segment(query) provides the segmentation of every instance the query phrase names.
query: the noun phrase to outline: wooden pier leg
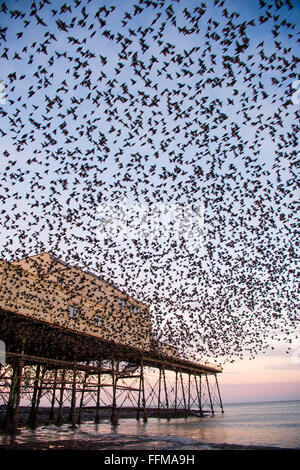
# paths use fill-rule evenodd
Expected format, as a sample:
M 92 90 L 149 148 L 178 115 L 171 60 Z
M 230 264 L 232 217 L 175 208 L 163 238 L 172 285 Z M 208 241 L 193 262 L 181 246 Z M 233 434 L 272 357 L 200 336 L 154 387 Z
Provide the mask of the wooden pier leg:
M 175 407 L 174 405 L 175 411 L 175 416 L 177 416 L 177 405 L 178 389 L 178 372 L 176 369 L 175 385 Z
M 208 392 L 209 396 L 210 404 L 212 415 L 214 415 L 214 410 L 212 401 L 211 396 L 209 385 L 208 376 L 207 378 L 207 373 L 205 373 L 206 380 Z
M 222 401 L 220 392 L 219 387 L 219 386 L 217 378 L 217 374 L 215 374 L 215 378 L 218 392 L 220 406 L 221 408 L 221 412 L 224 413 Z
M 163 366 L 163 374 L 164 384 L 165 398 L 167 409 L 167 418 L 170 419 L 169 405 L 168 394 L 166 382 L 165 373 L 165 369 Z
M 146 406 L 145 389 L 144 372 L 144 368 L 143 359 L 141 359 L 141 373 L 142 391 L 142 396 L 143 414 L 143 421 L 145 424 L 148 420 Z
M 118 415 L 116 405 L 116 398 L 117 380 L 117 376 L 115 372 L 115 362 L 113 359 L 112 364 L 112 377 L 113 393 L 112 412 L 111 419 L 111 423 L 116 426 L 117 424 L 118 426 Z
M 100 395 L 101 379 L 101 375 L 102 374 L 98 373 L 97 394 L 96 407 L 95 419 L 95 423 L 99 423 L 100 419 L 99 413 L 100 401 Z
M 54 411 L 55 399 L 57 384 L 57 372 L 58 372 L 57 368 L 55 368 L 55 372 L 53 388 L 53 393 L 52 397 L 51 406 L 49 417 L 48 419 L 51 420 L 55 419 L 54 418 Z
M 86 386 L 86 381 L 88 376 L 88 372 L 85 372 L 84 379 L 84 381 L 81 396 L 79 409 L 77 421 L 77 424 L 81 424 L 82 408 L 83 406 L 84 394 Z
M 63 369 L 62 374 L 60 390 L 60 394 L 58 412 L 56 422 L 57 425 L 61 425 L 62 423 L 62 413 L 63 397 L 65 385 L 65 369 Z

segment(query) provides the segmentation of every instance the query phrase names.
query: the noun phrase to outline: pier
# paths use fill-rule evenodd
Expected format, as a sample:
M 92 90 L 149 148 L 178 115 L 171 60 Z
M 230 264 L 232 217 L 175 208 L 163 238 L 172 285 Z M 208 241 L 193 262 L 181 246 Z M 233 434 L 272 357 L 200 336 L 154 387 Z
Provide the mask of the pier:
M 153 416 L 169 419 L 181 416 L 197 416 L 202 417 L 224 411 L 217 377 L 222 371 L 221 366 L 181 357 L 176 347 L 157 340 L 151 331 L 149 307 L 92 274 L 76 267 L 69 266 L 47 253 L 43 253 L 12 263 L 0 260 L 0 338 L 6 345 L 5 363 L 0 366 L 0 408 L 4 410 L 2 426 L 7 433 L 15 433 L 19 425 L 20 407 L 29 407 L 26 424 L 34 428 L 40 421 L 40 410 L 47 408 L 47 416 L 43 413 L 44 420 L 58 425 L 67 420 L 73 429 L 80 424 L 87 409 L 94 422 L 98 422 L 109 415 L 112 424 L 117 426 L 119 418 L 126 410 L 145 422 Z

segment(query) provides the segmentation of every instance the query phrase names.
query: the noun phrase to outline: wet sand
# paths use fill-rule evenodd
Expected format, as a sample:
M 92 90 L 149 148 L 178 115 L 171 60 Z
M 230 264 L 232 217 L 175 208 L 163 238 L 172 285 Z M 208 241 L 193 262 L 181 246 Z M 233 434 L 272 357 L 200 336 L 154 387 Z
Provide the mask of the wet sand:
M 263 450 L 267 451 L 282 450 L 287 450 L 276 447 L 256 446 L 247 446 L 223 444 L 200 444 L 193 446 L 188 446 L 183 449 L 175 444 L 164 442 L 160 440 L 138 439 L 127 438 L 121 439 L 119 437 L 116 439 L 112 438 L 98 439 L 87 439 L 89 440 L 78 439 L 60 440 L 44 442 L 22 443 L 10 443 L 0 445 L 0 451 L 19 451 L 34 450 L 38 451 L 65 450 L 95 451 L 114 450 L 120 451 L 141 450 L 151 451 L 164 450 L 171 450 L 175 451 L 182 450 L 192 450 L 196 451 L 215 450 Z

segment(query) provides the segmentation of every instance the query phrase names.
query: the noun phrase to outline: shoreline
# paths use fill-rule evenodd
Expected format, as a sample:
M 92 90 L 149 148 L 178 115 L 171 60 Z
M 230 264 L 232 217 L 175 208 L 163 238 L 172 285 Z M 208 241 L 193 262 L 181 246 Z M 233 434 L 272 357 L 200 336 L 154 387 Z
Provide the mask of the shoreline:
M 299 451 L 299 448 L 287 448 L 272 446 L 242 445 L 225 443 L 221 444 L 211 443 L 197 443 L 183 446 L 175 445 L 169 442 L 167 436 L 165 440 L 153 438 L 142 438 L 138 439 L 132 436 L 112 438 L 107 436 L 103 437 L 100 436 L 98 439 L 94 438 L 86 439 L 70 439 L 52 440 L 41 442 L 31 442 L 19 443 L 13 442 L 0 444 L 0 451 L 93 451 L 104 452 L 115 451 L 119 452 L 136 451 L 141 451 L 155 453 L 155 451 L 171 451 L 175 452 L 186 451 L 200 452 L 201 451 L 244 451 L 250 450 L 255 451 Z
M 216 442 L 212 442 L 196 440 L 184 434 L 178 437 L 173 434 L 168 435 L 167 427 L 162 427 L 166 432 L 159 435 L 148 433 L 144 434 L 132 432 L 132 420 L 137 420 L 137 409 L 121 408 L 118 412 L 121 426 L 127 419 L 129 427 L 118 432 L 116 427 L 110 422 L 111 408 L 100 408 L 100 423 L 94 423 L 95 413 L 95 407 L 88 407 L 82 409 L 81 424 L 77 423 L 76 428 L 72 429 L 69 417 L 70 407 L 62 408 L 63 421 L 60 426 L 55 423 L 55 419 L 49 420 L 50 409 L 46 407 L 39 407 L 37 424 L 34 428 L 27 425 L 31 407 L 20 407 L 20 421 L 16 435 L 5 433 L 3 427 L 5 415 L 4 408 L 0 406 L 0 451 L 6 451 L 14 453 L 16 451 L 33 452 L 46 451 L 89 451 L 102 453 L 141 451 L 156 453 L 167 451 L 174 452 L 194 452 L 219 450 L 224 451 L 264 451 L 273 452 L 274 450 L 299 451 L 300 447 L 287 447 L 268 443 L 262 444 L 234 443 L 234 440 Z M 160 417 L 157 409 L 148 409 L 147 413 L 150 420 L 150 427 L 157 420 L 169 421 L 166 410 L 160 410 Z M 180 410 L 175 418 L 192 418 L 196 416 L 192 414 L 187 416 L 186 410 Z M 140 423 L 143 423 L 143 414 L 140 409 Z M 54 409 L 54 419 L 58 410 Z M 89 430 L 89 425 L 92 425 L 92 431 Z M 80 429 L 82 423 L 84 428 Z
M 147 418 L 158 418 L 165 419 L 180 418 L 194 416 L 200 416 L 194 411 L 190 411 L 179 409 L 175 411 L 171 409 L 170 410 L 153 408 L 147 408 Z M 49 419 L 50 407 L 39 407 L 36 419 L 36 428 L 42 425 L 52 424 L 56 424 L 57 409 L 54 409 L 54 417 Z M 31 406 L 20 406 L 19 409 L 18 428 L 29 427 L 28 422 L 29 421 Z M 118 419 L 137 419 L 138 409 L 136 408 L 124 408 L 117 408 Z M 76 424 L 81 424 L 88 421 L 93 422 L 95 418 L 96 407 L 86 407 L 81 410 L 81 422 Z M 99 407 L 99 423 L 104 420 L 110 420 L 112 413 L 111 407 Z M 71 423 L 70 412 L 71 414 L 71 407 L 63 407 L 61 411 L 61 420 L 60 424 L 66 424 Z M 0 432 L 4 432 L 4 426 L 6 411 L 6 407 L 2 405 L 0 407 Z M 143 420 L 143 410 L 140 408 L 139 413 L 140 419 Z M 79 415 L 79 409 L 77 406 L 76 411 L 76 422 Z

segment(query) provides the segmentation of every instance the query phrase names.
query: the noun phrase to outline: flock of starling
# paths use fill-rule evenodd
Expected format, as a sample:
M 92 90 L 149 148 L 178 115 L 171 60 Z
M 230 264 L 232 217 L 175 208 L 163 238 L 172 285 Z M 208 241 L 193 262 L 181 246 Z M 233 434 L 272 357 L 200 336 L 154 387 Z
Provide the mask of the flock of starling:
M 230 361 L 268 350 L 272 341 L 278 339 L 285 344 L 288 352 L 299 321 L 297 306 L 297 190 L 299 111 L 297 83 L 299 79 L 297 51 L 299 39 L 295 23 L 300 8 L 289 0 L 259 0 L 255 2 L 216 0 L 126 0 L 121 2 L 85 0 L 43 0 L 26 2 L 11 0 L 0 4 L 0 107 L 1 167 L 0 180 L 1 258 L 10 261 L 46 251 L 67 263 L 92 272 L 150 306 L 152 327 L 157 338 L 174 345 L 191 357 L 218 357 Z M 186 231 L 184 237 L 175 233 L 176 219 L 160 235 L 153 237 L 138 213 L 131 217 L 140 229 L 135 236 L 110 234 L 109 225 L 120 223 L 120 202 L 125 199 L 131 208 L 143 207 L 152 217 L 157 207 L 189 209 L 191 217 L 198 207 L 204 208 L 200 231 Z M 102 208 L 111 208 L 111 218 L 103 218 Z

